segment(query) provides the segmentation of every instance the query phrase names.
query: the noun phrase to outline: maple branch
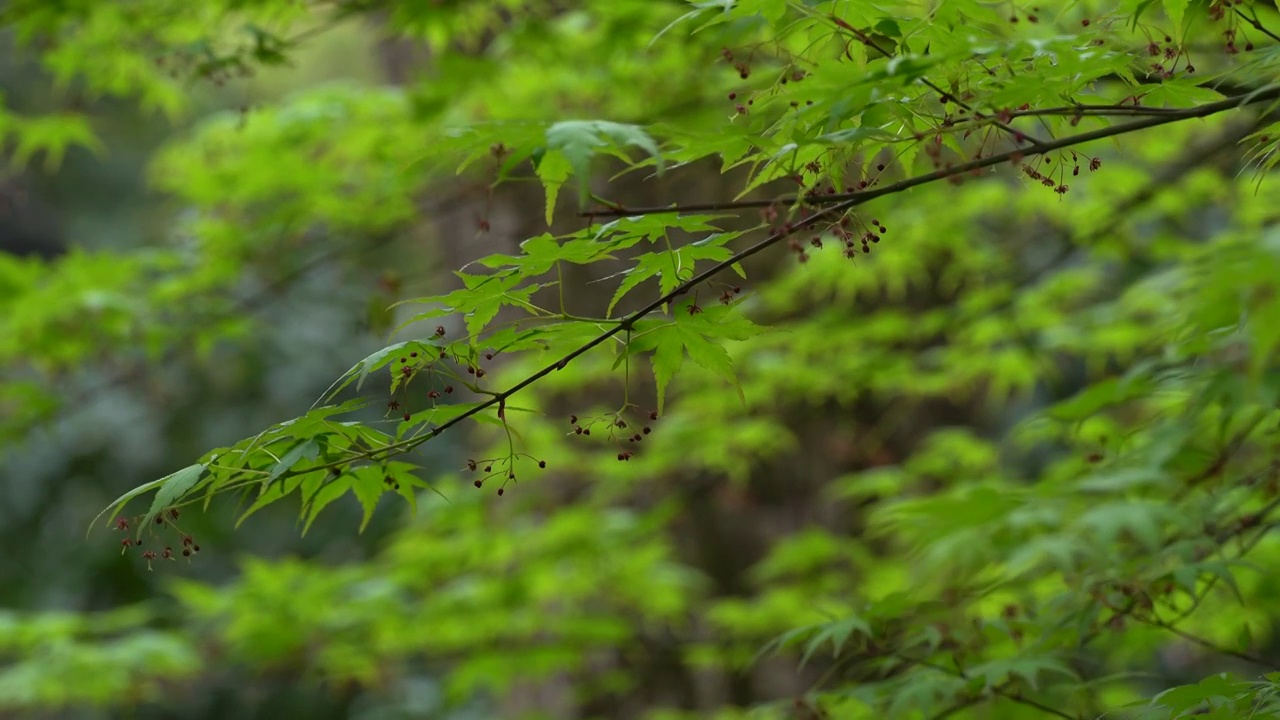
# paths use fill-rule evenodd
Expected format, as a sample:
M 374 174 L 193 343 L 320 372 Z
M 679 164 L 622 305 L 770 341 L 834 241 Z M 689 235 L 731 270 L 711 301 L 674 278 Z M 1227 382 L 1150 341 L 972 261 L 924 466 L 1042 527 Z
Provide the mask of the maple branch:
M 1048 706 L 1033 699 L 1024 697 L 1019 691 L 1009 689 L 1014 684 L 1010 682 L 1005 682 L 990 688 L 990 693 L 1016 703 L 1028 706 L 1039 710 L 1045 713 L 1069 720 L 1078 720 L 1078 717 L 1057 709 Z M 926 660 L 915 662 L 921 666 L 967 681 L 973 679 L 968 674 L 961 670 L 952 668 Z M 899 656 L 908 662 L 912 662 L 912 658 Z
M 410 451 L 438 436 L 448 429 L 484 411 L 504 403 L 515 394 L 554 372 L 564 369 L 572 361 L 621 333 L 631 331 L 638 321 L 697 287 L 710 278 L 755 255 L 796 233 L 825 221 L 833 221 L 851 209 L 875 199 L 1029 155 L 1041 154 L 1083 143 L 1129 133 L 1186 119 L 1201 118 L 1257 103 L 1280 98 L 1280 85 L 1273 85 L 1251 93 L 1165 115 L 1066 137 L 1045 144 L 1042 148 L 994 155 L 905 180 L 879 189 L 827 197 L 817 200 L 829 206 L 739 251 L 730 257 L 711 266 L 622 319 L 616 324 L 553 363 L 533 373 L 504 391 L 493 393 L 490 398 L 422 434 L 323 465 L 282 473 L 277 479 L 341 467 L 358 460 L 378 461 Z M 655 209 L 588 213 L 596 215 L 639 215 L 662 212 L 708 210 L 766 206 L 778 201 L 753 201 L 742 203 L 728 203 Z
M 1182 109 L 1174 108 L 1150 107 L 1138 105 L 1075 104 L 1048 108 L 1009 111 L 1008 118 L 1044 116 L 1108 116 L 1112 115 L 1133 116 L 1158 116 L 1179 113 Z M 982 119 L 983 115 L 978 113 L 978 119 Z
M 867 47 L 874 49 L 886 58 L 890 58 L 894 55 L 886 50 L 864 31 L 855 28 L 835 15 L 826 18 L 839 28 L 846 30 L 852 34 Z M 1033 145 L 1039 151 L 1043 152 L 1044 141 L 1019 130 L 996 118 L 990 118 L 990 124 L 1011 135 L 1016 143 L 1027 141 Z M 955 95 L 944 90 L 926 77 L 920 76 L 919 82 L 938 94 L 940 100 L 944 105 L 949 101 L 973 115 L 975 114 L 972 107 Z
M 1265 27 L 1257 17 L 1255 9 L 1253 16 L 1249 16 L 1245 14 L 1238 8 L 1234 8 L 1234 13 L 1252 27 L 1273 40 L 1280 42 L 1280 35 L 1279 35 Z
M 1178 637 L 1217 654 L 1235 658 L 1255 665 L 1273 670 L 1277 667 L 1277 663 L 1254 654 L 1221 646 L 1211 641 L 1183 630 L 1162 620 L 1134 615 L 1133 617 L 1139 622 L 1170 632 Z
M 1177 629 L 1175 625 L 1189 616 L 1190 612 L 1184 612 L 1172 621 L 1151 621 L 1136 614 L 1140 606 L 1137 599 L 1132 598 L 1125 609 L 1118 610 L 1117 617 L 1132 617 L 1139 621 L 1171 632 L 1189 641 L 1217 652 L 1263 666 L 1274 667 L 1276 663 L 1271 663 L 1250 654 L 1219 647 L 1212 642 Z M 930 718 L 930 720 L 944 720 L 958 712 L 984 702 L 990 698 L 979 695 L 968 695 L 957 700 Z M 1243 558 L 1268 535 L 1270 528 L 1264 526 L 1246 543 L 1237 556 Z M 1193 599 L 1191 612 L 1210 594 L 1219 576 L 1215 575 L 1205 587 Z M 1214 539 L 1220 544 L 1245 532 L 1248 528 L 1239 527 L 1229 532 L 1215 534 Z M 1080 649 L 1102 636 L 1101 626 L 1097 626 L 1081 638 Z M 1280 507 L 1280 499 L 1276 499 L 1256 514 L 1260 522 Z M 1011 679 L 992 687 L 991 693 L 1005 697 L 1014 684 Z M 1050 712 L 1054 712 L 1046 707 L 1040 709 Z
M 1032 148 L 1014 150 L 981 158 L 911 178 L 880 188 L 849 193 L 807 197 L 803 196 L 788 196 L 771 200 L 736 201 L 643 208 L 603 208 L 581 212 L 581 216 L 594 218 L 634 216 L 675 212 L 710 212 L 770 207 L 775 205 L 800 203 L 817 206 L 828 205 L 845 210 L 883 196 L 899 193 L 912 188 L 1029 156 L 1039 155 L 1092 141 L 1126 134 L 1184 120 L 1208 117 L 1219 113 L 1263 102 L 1280 99 L 1280 85 L 1272 85 L 1255 91 L 1191 108 L 1173 110 L 1139 120 L 1057 139 Z

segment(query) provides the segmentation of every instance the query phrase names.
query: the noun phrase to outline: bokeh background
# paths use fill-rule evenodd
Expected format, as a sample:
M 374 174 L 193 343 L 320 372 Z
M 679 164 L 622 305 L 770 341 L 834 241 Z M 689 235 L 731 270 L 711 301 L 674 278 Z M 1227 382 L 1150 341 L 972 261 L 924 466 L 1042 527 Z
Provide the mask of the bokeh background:
M 206 718 L 735 717 L 764 702 L 775 716 L 808 717 L 809 706 L 790 702 L 833 675 L 854 686 L 894 676 L 892 669 L 850 670 L 824 652 L 802 667 L 797 654 L 756 655 L 778 633 L 864 607 L 858 592 L 939 585 L 1017 544 L 992 527 L 947 525 L 956 510 L 922 508 L 898 535 L 874 534 L 874 510 L 903 492 L 923 498 L 994 477 L 1019 487 L 1071 477 L 1122 448 L 1144 412 L 1019 434 L 1046 408 L 1157 356 L 1166 343 L 1167 277 L 1217 243 L 1237 243 L 1247 254 L 1202 267 L 1215 283 L 1262 287 L 1275 263 L 1273 184 L 1242 143 L 1270 122 L 1264 113 L 1237 113 L 1089 148 L 1102 165 L 1059 196 L 1008 171 L 876 202 L 869 211 L 891 229 L 871 259 L 852 266 L 832 247 L 801 264 L 782 248 L 746 264 L 746 312 L 784 334 L 735 349 L 745 400 L 710 374 L 687 370 L 637 462 L 615 463 L 611 447 L 566 437 L 569 415 L 594 416 L 619 403 L 619 379 L 603 358 L 548 378 L 521 433 L 550 469 L 502 497 L 472 491 L 463 466 L 506 442 L 487 427 L 447 433 L 410 457 L 444 496 L 421 492 L 417 510 L 385 501 L 361 533 L 362 509 L 351 497 L 336 503 L 304 534 L 288 502 L 268 507 L 237 526 L 242 507 L 229 497 L 183 513 L 181 525 L 202 547 L 191 561 L 148 563 L 92 518 L 122 493 L 308 409 L 347 368 L 378 348 L 408 311 L 392 302 L 452 290 L 454 269 L 546 231 L 544 190 L 527 177 L 494 187 L 491 157 L 456 176 L 458 148 L 484 140 L 443 130 L 473 123 L 595 117 L 642 124 L 725 123 L 747 82 L 721 54 L 728 45 L 772 68 L 754 24 L 648 44 L 687 8 L 678 3 L 620 1 L 608 4 L 431 3 L 338 13 L 344 3 L 217 4 L 218 26 L 196 13 L 167 30 L 131 25 L 131 11 L 68 5 L 78 24 L 43 29 L 74 47 L 120 38 L 107 52 L 154 63 L 115 93 L 96 75 L 61 83 L 50 48 L 19 40 L 36 7 L 13 2 L 0 67 L 5 111 L 12 117 L 65 113 L 89 116 L 96 141 L 69 141 L 60 163 L 13 163 L 0 183 L 0 250 L 31 265 L 6 265 L 1 485 L 0 706 L 10 718 Z M 1257 666 L 1161 633 L 1134 630 L 1070 659 L 1072 670 L 1097 680 L 1079 711 L 1135 699 L 1224 670 L 1256 675 Z M 700 159 L 667 175 L 595 173 L 591 189 L 636 206 L 733 198 L 749 174 Z M 1274 575 L 1265 571 L 1237 580 L 1252 602 L 1206 621 L 1202 631 L 1276 658 Z M 257 49 L 237 12 L 297 40 L 281 66 L 262 52 L 242 78 L 233 64 L 202 66 L 201 31 Z M 1089 499 L 1044 537 L 1143 535 L 1149 519 L 1137 507 L 1094 518 Z M 568 272 L 569 307 L 590 316 L 611 300 L 618 262 Z M 1073 31 L 1122 31 L 1107 9 L 1048 2 L 1040 14 Z M 1196 51 L 1202 75 L 1232 66 L 1214 27 L 1178 40 Z M 936 528 L 956 530 L 955 542 L 923 558 L 904 549 Z M 1268 467 L 1266 443 L 1245 435 L 1240 476 Z M 551 230 L 569 233 L 586 225 L 566 188 Z M 493 373 L 505 383 L 540 363 L 498 358 Z M 929 689 L 892 717 L 931 717 Z M 971 717 L 1036 717 L 1026 706 L 994 706 Z M 1116 556 L 1116 571 L 1139 573 L 1145 555 Z M 656 406 L 651 380 L 636 379 L 632 396 Z M 761 219 L 750 213 L 720 223 L 746 231 Z M 1124 83 L 1102 77 L 1100 95 L 1120 98 Z M 1221 97 L 1168 92 L 1171 105 Z M 40 293 L 23 283 L 52 266 Z M 1270 55 L 1247 70 L 1265 79 Z M 117 267 L 102 257 L 151 258 Z M 125 78 L 122 58 L 102 77 Z M 1090 581 L 1067 574 L 1068 591 Z M 1259 545 L 1264 568 L 1276 548 Z M 1260 53 L 1275 49 L 1255 31 Z

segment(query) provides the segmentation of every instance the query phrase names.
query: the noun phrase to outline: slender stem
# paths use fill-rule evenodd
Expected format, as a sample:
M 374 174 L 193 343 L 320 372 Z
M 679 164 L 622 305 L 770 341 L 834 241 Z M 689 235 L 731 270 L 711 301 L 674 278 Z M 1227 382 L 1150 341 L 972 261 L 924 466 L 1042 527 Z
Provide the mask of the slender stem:
M 767 249 L 793 234 L 823 222 L 836 220 L 846 212 L 871 200 L 901 192 L 1025 156 L 1044 153 L 1092 141 L 1126 134 L 1183 120 L 1206 117 L 1231 110 L 1280 98 L 1280 85 L 1273 85 L 1247 94 L 1154 118 L 1149 118 L 1054 140 L 1040 148 L 1023 151 L 1013 151 L 980 159 L 905 180 L 879 189 L 839 196 L 826 196 L 822 202 L 833 203 L 787 228 L 776 232 L 695 275 L 643 307 L 631 313 L 608 329 L 556 361 L 529 375 L 506 390 L 498 393 L 422 435 L 367 452 L 365 457 L 374 461 L 414 449 L 467 419 L 496 405 L 554 372 L 566 368 L 569 363 L 625 331 L 630 332 L 639 321 L 695 288 L 710 278 Z M 639 215 L 659 212 L 690 211 L 699 207 L 712 210 L 768 205 L 773 203 L 765 201 L 753 203 L 730 203 L 649 210 L 632 210 L 617 214 Z M 307 469 L 312 472 L 344 464 L 350 460 Z
M 845 210 L 881 197 L 899 193 L 912 188 L 1007 162 L 1013 159 L 1043 154 L 1056 150 L 1190 119 L 1204 118 L 1227 111 L 1280 98 L 1280 85 L 1271 85 L 1261 89 L 1191 108 L 1175 110 L 1131 122 L 1065 137 L 1049 142 L 1038 148 L 1011 150 L 904 180 L 884 187 L 851 193 L 815 196 L 786 196 L 768 200 L 737 201 L 642 208 L 598 209 L 586 211 L 584 215 L 603 217 L 638 216 L 661 213 L 710 212 L 758 208 L 799 203 L 814 206 L 839 206 Z
M 851 33 L 866 46 L 875 50 L 887 58 L 892 57 L 891 53 L 882 47 L 863 31 L 853 28 L 832 14 L 826 18 L 840 29 Z M 918 81 L 939 95 L 939 99 L 945 104 L 949 100 L 972 114 L 974 109 L 953 94 L 944 90 L 925 77 L 920 77 Z M 1042 152 L 1046 152 L 1043 147 L 1043 142 L 998 120 L 992 119 L 991 124 L 1011 135 L 1017 143 L 1025 139 Z
M 1262 33 L 1273 40 L 1280 42 L 1280 36 L 1265 27 L 1258 18 L 1255 9 L 1252 16 L 1247 16 L 1238 8 L 1234 8 L 1235 14 L 1255 29 Z
M 624 359 L 624 409 L 629 405 L 630 375 L 630 347 L 632 331 L 628 329 L 623 347 Z
M 559 299 L 559 308 L 561 316 L 568 317 L 567 312 L 564 291 L 564 282 L 562 270 L 562 262 L 558 259 L 555 264 L 557 276 L 557 288 Z
M 1265 667 L 1273 670 L 1277 668 L 1277 663 L 1253 654 L 1220 646 L 1206 639 L 1180 629 L 1170 624 L 1160 620 L 1139 618 L 1135 617 L 1138 621 L 1168 631 L 1181 638 L 1215 653 L 1239 659 L 1261 667 Z

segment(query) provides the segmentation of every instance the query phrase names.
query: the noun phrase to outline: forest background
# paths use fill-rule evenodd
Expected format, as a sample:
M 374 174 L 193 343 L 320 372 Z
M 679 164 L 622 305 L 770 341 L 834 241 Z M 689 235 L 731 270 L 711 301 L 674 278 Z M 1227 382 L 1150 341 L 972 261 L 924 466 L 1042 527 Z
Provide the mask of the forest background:
M 5 166 L 0 188 L 0 607 L 0 712 L 12 718 L 1080 718 L 1280 718 L 1277 431 L 1280 427 L 1280 213 L 1273 170 L 1280 144 L 1280 12 L 1258 0 L 1070 2 L 735 0 L 206 0 L 10 0 L 0 7 Z

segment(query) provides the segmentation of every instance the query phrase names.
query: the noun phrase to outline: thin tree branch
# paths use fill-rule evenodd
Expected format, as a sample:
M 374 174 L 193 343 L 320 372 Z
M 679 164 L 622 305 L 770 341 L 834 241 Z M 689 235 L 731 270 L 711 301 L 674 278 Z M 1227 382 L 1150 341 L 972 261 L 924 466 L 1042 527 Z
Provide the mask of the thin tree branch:
M 1273 670 L 1277 669 L 1277 663 L 1253 654 L 1220 646 L 1206 639 L 1180 629 L 1173 625 L 1157 619 L 1134 616 L 1137 621 L 1169 632 L 1185 640 L 1218 654 L 1236 658 L 1253 664 Z
M 1273 40 L 1280 42 L 1280 36 L 1265 27 L 1256 16 L 1256 9 L 1252 17 L 1244 14 L 1238 7 L 1234 9 L 1234 13 L 1252 27 Z
M 1171 111 L 1152 117 L 1057 139 L 1038 148 L 1018 149 L 985 157 L 904 180 L 884 187 L 850 193 L 807 197 L 803 196 L 787 196 L 771 200 L 736 201 L 643 208 L 600 208 L 579 213 L 585 217 L 618 217 L 677 212 L 714 212 L 758 208 L 799 203 L 816 206 L 831 205 L 843 211 L 880 197 L 899 193 L 912 188 L 1028 156 L 1040 155 L 1096 140 L 1109 138 L 1184 120 L 1202 118 L 1246 106 L 1280 98 L 1280 85 L 1273 85 L 1254 91 L 1195 107 Z
M 902 181 L 883 188 L 840 196 L 826 196 L 824 202 L 833 204 L 771 235 L 704 270 L 623 319 L 615 325 L 553 363 L 532 374 L 504 391 L 498 392 L 464 412 L 422 434 L 328 464 L 282 473 L 277 479 L 341 467 L 358 460 L 378 461 L 407 452 L 433 439 L 457 424 L 506 401 L 515 394 L 554 372 L 564 369 L 570 362 L 620 334 L 632 330 L 638 321 L 697 287 L 710 278 L 759 253 L 798 232 L 823 222 L 834 221 L 851 209 L 877 198 L 894 194 L 1025 156 L 1045 153 L 1083 143 L 1126 134 L 1182 120 L 1205 117 L 1254 104 L 1280 98 L 1280 85 L 1273 85 L 1250 93 L 1156 118 L 1151 118 L 1058 139 L 1037 150 L 1015 151 L 983 158 Z M 664 208 L 646 210 L 614 211 L 613 215 L 639 215 L 653 213 L 757 207 L 773 203 L 764 201 Z
M 833 14 L 826 18 L 839 28 L 850 32 L 867 47 L 874 49 L 886 58 L 890 58 L 894 55 L 881 46 L 863 31 L 855 28 Z M 1015 128 L 996 118 L 990 118 L 990 123 L 1013 137 L 1015 144 L 1024 141 L 1028 142 L 1041 152 L 1045 152 L 1043 148 L 1044 142 L 1035 137 Z M 927 78 L 922 76 L 918 80 L 924 85 L 938 94 L 940 100 L 944 105 L 949 100 L 959 107 L 974 115 L 973 108 L 954 94 L 947 92 Z
M 1189 616 L 1190 612 L 1184 613 L 1171 622 L 1158 621 L 1154 623 L 1135 615 L 1140 605 L 1136 599 L 1132 599 L 1127 607 L 1119 612 L 1117 616 L 1130 616 L 1139 621 L 1168 630 L 1189 641 L 1220 653 L 1262 666 L 1274 668 L 1276 664 L 1252 655 L 1219 647 L 1211 642 L 1177 629 L 1174 625 Z M 931 720 L 943 720 L 969 707 L 983 702 L 986 698 L 970 696 L 959 700 L 932 717 Z M 1239 553 L 1239 558 L 1251 551 L 1268 533 L 1268 528 L 1263 527 Z M 1219 576 L 1214 576 L 1207 586 L 1193 600 L 1192 611 L 1199 606 L 1202 600 L 1211 592 Z M 1096 628 L 1081 638 L 1079 648 L 1083 647 L 1102 636 L 1101 628 Z M 1238 528 L 1229 532 L 1216 535 L 1214 539 L 1221 544 L 1243 532 L 1244 528 Z M 1257 514 L 1258 518 L 1263 519 L 1280 507 L 1279 498 Z M 1007 697 L 1007 691 L 1013 682 L 1007 681 L 994 687 L 991 692 Z M 1050 708 L 1045 707 L 1039 709 L 1061 715 Z
M 1067 720 L 1079 720 L 1079 718 L 1063 711 L 1050 707 L 1030 698 L 1026 698 L 1005 688 L 1012 683 L 1007 682 L 991 688 L 991 693 L 1016 703 L 1026 705 Z M 951 668 L 926 660 L 916 662 L 921 666 L 964 680 L 969 680 L 970 676 L 961 670 Z M 911 662 L 910 658 L 898 656 L 904 660 Z

